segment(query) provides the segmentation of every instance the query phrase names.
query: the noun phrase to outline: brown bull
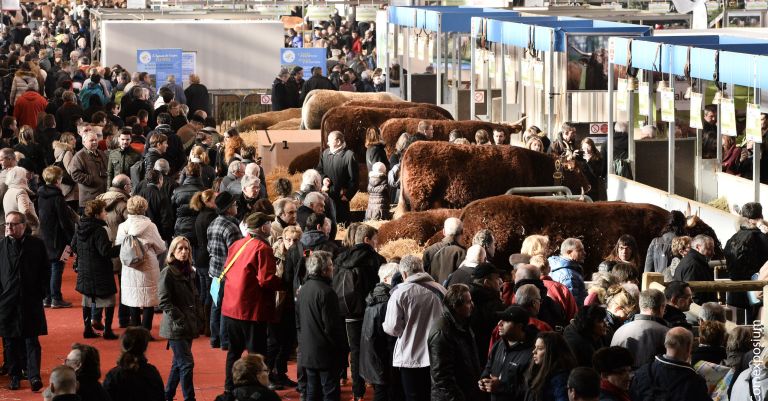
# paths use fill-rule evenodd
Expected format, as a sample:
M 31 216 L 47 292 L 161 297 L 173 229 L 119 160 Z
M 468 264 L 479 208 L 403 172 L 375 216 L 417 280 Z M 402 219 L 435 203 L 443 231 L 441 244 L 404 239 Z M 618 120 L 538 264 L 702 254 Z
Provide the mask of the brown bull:
M 458 209 L 436 209 L 420 212 L 411 212 L 406 214 L 400 218 L 386 223 L 379 228 L 378 238 L 379 244 L 385 244 L 390 241 L 405 238 L 414 239 L 421 245 L 428 245 L 437 241 L 436 236 L 442 237 L 442 230 L 444 221 L 450 217 L 459 217 L 462 211 Z
M 418 107 L 423 107 L 431 109 L 443 115 L 446 119 L 453 120 L 453 117 L 449 111 L 439 106 L 430 103 L 386 101 L 364 100 L 352 100 L 344 103 L 343 106 L 356 107 L 388 108 Z
M 474 143 L 474 136 L 476 131 L 480 129 L 486 130 L 490 135 L 494 129 L 504 131 L 508 139 L 514 132 L 519 132 L 523 127 L 519 125 L 510 125 L 498 124 L 472 120 L 457 121 L 445 120 L 427 120 L 433 125 L 433 140 L 438 141 L 448 141 L 450 132 L 456 130 L 465 138 Z M 417 131 L 417 127 L 421 119 L 411 118 L 395 118 L 387 121 L 381 125 L 380 130 L 386 149 L 388 155 L 394 153 L 397 141 L 403 132 L 414 133 Z
M 237 128 L 239 132 L 245 132 L 251 130 L 264 130 L 282 121 L 301 117 L 301 108 L 291 108 L 279 111 L 254 114 L 244 118 L 238 123 Z
M 588 192 L 589 186 L 587 178 L 574 162 L 562 163 L 559 171 L 562 175 L 562 182 L 556 183 L 554 177 L 557 167 L 555 158 L 545 154 L 514 146 L 495 146 L 459 145 L 442 142 L 420 141 L 410 145 L 404 155 L 401 165 L 401 200 L 398 208 L 400 212 L 409 210 L 420 211 L 436 208 L 461 208 L 475 200 L 502 194 L 513 187 L 550 186 L 557 184 L 568 186 L 573 193 Z

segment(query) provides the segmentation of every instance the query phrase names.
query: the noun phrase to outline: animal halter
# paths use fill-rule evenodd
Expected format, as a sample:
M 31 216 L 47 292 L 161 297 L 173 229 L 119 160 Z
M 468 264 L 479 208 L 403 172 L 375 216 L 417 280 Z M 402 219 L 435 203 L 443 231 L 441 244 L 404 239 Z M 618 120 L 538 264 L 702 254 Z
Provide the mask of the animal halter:
M 555 170 L 552 177 L 553 177 L 555 187 L 556 186 L 561 186 L 563 182 L 563 178 L 564 176 L 562 172 L 562 163 L 560 159 L 556 159 L 558 160 L 555 160 Z

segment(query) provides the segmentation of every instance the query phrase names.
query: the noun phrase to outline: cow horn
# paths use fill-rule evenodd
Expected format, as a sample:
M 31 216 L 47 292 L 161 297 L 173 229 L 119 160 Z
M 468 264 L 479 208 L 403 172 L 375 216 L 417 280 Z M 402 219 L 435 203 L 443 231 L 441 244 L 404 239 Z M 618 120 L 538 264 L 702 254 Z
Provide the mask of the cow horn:
M 686 217 L 690 217 L 692 215 L 692 211 L 691 206 L 689 201 L 687 204 L 686 213 Z

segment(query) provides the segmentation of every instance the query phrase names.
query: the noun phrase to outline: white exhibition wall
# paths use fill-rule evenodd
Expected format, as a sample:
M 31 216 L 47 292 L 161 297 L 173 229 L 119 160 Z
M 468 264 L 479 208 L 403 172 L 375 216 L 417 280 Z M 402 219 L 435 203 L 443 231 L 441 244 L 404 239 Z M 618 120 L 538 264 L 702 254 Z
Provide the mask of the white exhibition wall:
M 181 48 L 184 52 L 197 52 L 196 71 L 202 83 L 212 90 L 261 89 L 270 87 L 280 68 L 280 50 L 284 43 L 284 31 L 282 22 L 275 21 L 225 20 L 149 20 L 139 21 L 107 20 L 102 22 L 102 64 L 109 65 L 119 64 L 131 71 L 135 71 L 137 67 L 137 49 Z

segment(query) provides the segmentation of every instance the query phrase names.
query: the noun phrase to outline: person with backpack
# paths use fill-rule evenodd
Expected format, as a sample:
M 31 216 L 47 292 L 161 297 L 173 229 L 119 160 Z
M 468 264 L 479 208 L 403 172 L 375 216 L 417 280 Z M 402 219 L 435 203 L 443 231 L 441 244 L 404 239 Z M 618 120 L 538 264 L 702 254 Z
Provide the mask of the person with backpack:
M 103 106 L 110 100 L 107 96 L 104 88 L 101 82 L 101 77 L 97 74 L 92 74 L 88 83 L 83 86 L 80 91 L 79 94 L 80 103 L 84 109 L 89 109 L 92 95 L 97 95 Z
M 765 227 L 761 204 L 756 202 L 750 202 L 743 205 L 739 212 L 745 221 L 741 225 L 740 229 L 725 244 L 724 253 L 731 280 L 752 280 L 768 259 L 768 237 L 760 228 Z M 751 309 L 745 292 L 728 292 L 727 297 L 727 304 L 748 310 L 747 322 L 752 321 L 756 311 Z

